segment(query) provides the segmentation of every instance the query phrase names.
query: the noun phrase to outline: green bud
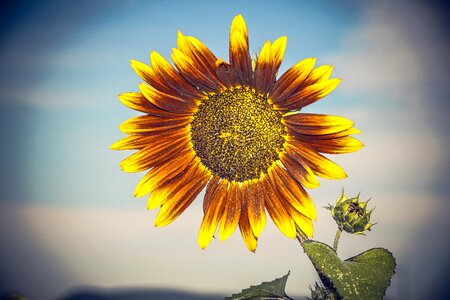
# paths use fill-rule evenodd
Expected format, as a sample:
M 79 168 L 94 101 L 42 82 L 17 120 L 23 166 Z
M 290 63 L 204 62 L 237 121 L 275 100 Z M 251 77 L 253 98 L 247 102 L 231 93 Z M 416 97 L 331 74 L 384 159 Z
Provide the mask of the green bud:
M 374 224 L 370 223 L 370 219 L 373 209 L 367 211 L 367 205 L 370 199 L 364 202 L 359 200 L 360 194 L 353 198 L 349 198 L 344 194 L 343 190 L 336 202 L 336 206 L 330 205 L 326 208 L 331 210 L 332 216 L 336 222 L 340 230 L 345 231 L 352 234 L 358 234 L 363 235 L 365 231 L 370 231 Z

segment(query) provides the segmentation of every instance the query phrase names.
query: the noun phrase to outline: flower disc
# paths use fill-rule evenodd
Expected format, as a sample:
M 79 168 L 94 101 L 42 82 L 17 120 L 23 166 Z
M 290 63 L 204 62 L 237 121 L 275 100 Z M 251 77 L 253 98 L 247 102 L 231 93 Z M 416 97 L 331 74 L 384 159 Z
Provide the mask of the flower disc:
M 195 151 L 200 158 L 203 164 L 219 176 L 228 180 L 242 182 L 246 180 L 258 179 L 262 173 L 266 173 L 271 164 L 278 159 L 278 153 L 283 150 L 285 128 L 281 121 L 282 115 L 274 110 L 268 102 L 267 97 L 256 93 L 248 88 L 241 88 L 228 89 L 210 96 L 202 101 L 191 123 L 191 136 Z

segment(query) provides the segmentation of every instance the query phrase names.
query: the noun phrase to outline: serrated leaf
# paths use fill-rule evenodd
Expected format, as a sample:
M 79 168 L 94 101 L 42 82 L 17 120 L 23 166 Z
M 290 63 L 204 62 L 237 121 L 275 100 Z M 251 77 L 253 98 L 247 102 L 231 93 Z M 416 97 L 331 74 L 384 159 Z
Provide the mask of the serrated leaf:
M 224 298 L 224 300 L 274 300 L 278 299 L 283 300 L 291 300 L 293 299 L 286 295 L 285 290 L 287 279 L 290 274 L 290 272 L 284 276 L 274 280 L 270 282 L 264 282 L 259 285 L 255 286 L 250 286 L 250 288 L 245 289 L 241 292 L 237 294 L 233 294 L 232 296 Z
M 322 280 L 328 289 L 335 290 L 343 298 L 347 300 L 358 299 L 382 299 L 388 286 L 390 285 L 390 280 L 395 271 L 396 262 L 391 252 L 383 248 L 374 248 L 366 251 L 356 256 L 343 261 L 339 258 L 334 250 L 329 246 L 323 243 L 311 240 L 307 240 L 302 245 L 307 256 L 308 255 Z

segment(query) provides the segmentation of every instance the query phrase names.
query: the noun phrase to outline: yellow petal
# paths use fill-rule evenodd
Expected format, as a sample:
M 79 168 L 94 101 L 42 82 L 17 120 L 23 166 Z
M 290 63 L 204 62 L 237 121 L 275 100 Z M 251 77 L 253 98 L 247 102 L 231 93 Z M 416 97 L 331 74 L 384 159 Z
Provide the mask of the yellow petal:
M 240 15 L 235 16 L 235 17 L 232 22 L 230 32 L 230 36 L 231 36 L 236 32 L 241 34 L 248 45 L 248 32 L 243 16 L 239 14 Z
M 164 57 L 161 56 L 158 52 L 152 51 L 150 55 L 151 62 L 153 70 L 160 80 L 164 82 L 173 89 L 177 91 L 179 94 L 196 98 L 200 96 L 200 92 L 193 86 L 186 81 L 181 76 Z
M 257 58 L 255 67 L 254 78 L 254 88 L 261 93 L 265 94 L 270 90 L 269 85 L 273 84 L 275 75 L 273 71 L 274 60 L 272 54 L 272 46 L 270 41 L 266 41 L 261 50 Z
M 301 159 L 305 161 L 311 168 L 315 174 L 323 178 L 330 179 L 342 179 L 347 177 L 347 175 L 343 169 L 339 166 L 330 160 L 319 154 L 313 150 L 309 149 L 307 146 L 297 142 L 290 142 L 285 144 L 289 154 L 293 157 L 297 156 Z
M 210 172 L 205 172 L 205 170 L 200 168 L 201 169 L 196 169 L 196 173 L 191 177 L 191 181 L 189 181 L 181 188 L 172 193 L 162 206 L 155 220 L 155 226 L 160 227 L 168 225 L 181 215 L 184 211 L 195 199 L 205 186 L 210 176 Z
M 215 64 L 217 59 L 213 53 L 199 40 L 194 37 L 185 36 L 179 31 L 178 33 L 177 46 L 179 50 L 185 54 L 195 62 L 197 68 L 203 73 L 207 74 L 208 77 L 216 79 L 215 70 Z
M 251 227 L 255 237 L 259 237 L 266 224 L 266 217 L 264 205 L 264 196 L 263 196 L 259 180 L 256 179 L 249 182 L 249 184 L 246 189 L 247 201 L 248 216 Z
M 238 78 L 241 85 L 248 85 L 251 83 L 252 73 L 251 61 L 249 51 L 248 44 L 242 34 L 238 32 L 233 32 L 230 37 L 230 47 L 229 51 L 231 68 L 232 67 L 235 74 Z
M 364 144 L 358 140 L 352 137 L 348 136 L 344 136 L 344 137 L 332 139 L 325 139 L 321 140 L 319 139 L 312 141 L 308 141 L 308 145 L 312 148 L 318 152 L 324 153 L 335 154 L 342 154 L 354 152 L 364 147 Z
M 303 164 L 296 161 L 291 158 L 286 152 L 282 152 L 279 156 L 281 161 L 283 165 L 289 173 L 296 181 L 302 185 L 307 188 L 313 189 L 319 187 L 320 185 L 315 175 L 307 164 Z
M 314 229 L 313 228 L 312 220 L 302 214 L 290 205 L 286 205 L 286 209 L 293 219 L 295 223 L 301 230 L 306 236 L 311 237 L 313 236 Z
M 147 209 L 150 210 L 161 206 L 168 199 L 174 195 L 177 191 L 182 189 L 186 185 L 195 177 L 199 182 L 200 174 L 203 175 L 200 171 L 205 169 L 198 165 L 201 163 L 198 159 L 189 160 L 185 158 L 185 159 L 177 161 L 179 166 L 178 168 L 171 172 L 168 164 L 166 164 L 160 167 L 166 169 L 158 173 L 159 177 L 154 176 L 152 181 L 157 182 L 150 191 L 150 195 L 147 202 Z M 163 174 L 165 170 L 166 174 Z
M 130 93 L 125 93 L 118 96 L 119 100 L 126 106 L 139 111 L 145 112 L 149 109 L 148 108 L 152 106 L 150 102 L 140 93 L 136 92 L 128 92 Z
M 243 197 L 242 188 L 242 184 L 241 186 L 237 188 L 237 197 L 238 201 L 241 201 L 241 206 L 242 206 L 240 218 L 239 222 L 239 226 L 244 242 L 247 247 L 251 252 L 255 252 L 255 251 L 257 247 L 257 238 L 254 234 L 251 228 L 249 221 L 247 209 L 244 208 L 247 207 L 246 197 Z
M 272 63 L 272 55 L 271 57 L 272 51 L 272 47 L 270 41 L 266 41 L 263 46 L 257 58 L 257 63 L 256 68 L 258 65 L 267 65 Z
M 278 164 L 271 166 L 268 171 L 270 180 L 273 184 L 274 191 L 279 191 L 279 198 L 283 198 L 294 207 L 298 211 L 306 216 L 311 219 L 316 219 L 316 211 L 313 203 L 311 199 L 304 189 L 283 170 L 281 168 Z
M 288 111 L 299 110 L 306 106 L 311 104 L 319 100 L 329 94 L 340 83 L 341 79 L 328 79 L 330 80 L 321 81 L 311 85 L 304 87 L 300 87 L 297 92 L 288 97 L 279 103 L 275 103 L 274 106 L 275 110 Z
M 213 195 L 218 186 L 218 185 L 220 178 L 219 176 L 215 175 L 214 175 L 212 179 L 208 182 L 206 189 L 204 198 L 203 203 L 203 210 L 204 214 L 205 214 L 208 207 L 211 202 L 212 198 Z
M 154 105 L 161 109 L 174 114 L 190 114 L 194 113 L 197 105 L 196 99 L 186 98 L 182 98 L 167 94 L 157 90 L 151 86 L 143 83 L 138 85 L 139 89 L 146 99 Z
M 140 150 L 123 160 L 120 165 L 122 169 L 126 172 L 131 172 L 131 173 L 143 171 L 152 167 L 167 160 L 171 159 L 179 153 L 183 151 L 188 151 L 191 147 L 190 142 L 187 138 L 183 138 L 178 140 L 174 140 L 166 143 L 155 146 L 149 146 Z
M 312 84 L 328 80 L 333 70 L 333 66 L 327 65 L 323 65 L 321 66 L 313 69 L 308 76 L 304 81 L 301 86 L 301 88 L 306 87 Z
M 196 63 L 188 56 L 179 50 L 174 48 L 171 56 L 174 63 L 177 68 L 186 80 L 194 86 L 201 88 L 203 90 L 216 91 L 218 87 L 217 82 L 216 82 L 202 72 L 201 67 Z
M 238 183 L 235 181 L 230 182 L 230 186 L 224 208 L 222 218 L 220 219 L 219 236 L 220 240 L 223 241 L 229 238 L 235 230 L 239 223 L 241 207 L 241 203 L 237 197 L 237 193 L 236 189 L 238 188 Z
M 354 125 L 352 121 L 346 118 L 338 116 L 326 115 L 319 114 L 297 113 L 291 114 L 285 114 L 283 117 L 282 122 L 286 125 L 292 130 L 298 133 L 306 135 L 322 135 L 336 133 L 346 130 L 350 129 Z
M 159 132 L 152 135 L 131 135 L 121 139 L 110 146 L 110 149 L 115 150 L 131 150 L 142 149 L 146 147 L 151 145 L 155 145 L 155 148 L 158 143 L 166 143 L 171 140 L 178 139 L 184 136 L 188 135 L 187 129 L 181 129 L 183 130 L 171 131 Z
M 192 160 L 195 154 L 191 150 L 176 154 L 179 154 L 172 160 L 170 160 L 163 164 L 161 164 L 154 168 L 149 171 L 139 182 L 135 190 L 134 194 L 136 197 L 140 197 L 149 193 L 163 184 L 184 170 L 186 167 Z
M 263 189 L 265 196 L 265 205 L 269 214 L 271 218 L 282 233 L 286 236 L 290 238 L 296 238 L 296 230 L 295 225 L 293 220 L 281 203 L 278 196 L 274 190 L 274 184 L 268 177 L 263 177 L 262 184 L 263 182 Z
M 276 82 L 270 94 L 271 102 L 276 103 L 282 101 L 292 94 L 298 89 L 301 84 L 308 76 L 311 71 L 312 70 L 316 60 L 315 58 L 308 58 L 303 60 L 296 64 L 283 74 Z
M 129 134 L 144 134 L 158 132 L 163 132 L 169 130 L 177 130 L 182 128 L 189 124 L 192 119 L 192 116 L 182 116 L 171 118 L 160 117 L 148 115 L 144 115 L 142 116 L 134 117 L 123 122 L 118 128 L 123 132 Z
M 130 62 L 133 69 L 138 75 L 141 78 L 147 82 L 150 83 L 153 81 L 152 79 L 155 75 L 151 67 L 139 61 L 135 60 L 131 60 Z
M 273 42 L 271 52 L 272 50 L 272 54 L 274 63 L 274 67 L 277 71 L 281 63 L 284 56 L 285 50 L 286 50 L 287 38 L 286 36 L 282 36 Z
M 203 218 L 199 233 L 198 239 L 198 243 L 201 249 L 205 249 L 210 242 L 217 228 L 219 220 L 222 217 L 225 200 L 227 199 L 228 180 L 224 179 L 219 184 L 216 190 L 212 196 L 211 204 L 209 205 Z
M 304 88 L 299 92 L 298 97 L 304 99 L 314 99 L 314 100 L 322 98 L 329 94 L 332 91 L 338 86 L 341 81 L 341 79 L 335 78 L 336 79 L 331 79 L 324 81 L 319 82 Z

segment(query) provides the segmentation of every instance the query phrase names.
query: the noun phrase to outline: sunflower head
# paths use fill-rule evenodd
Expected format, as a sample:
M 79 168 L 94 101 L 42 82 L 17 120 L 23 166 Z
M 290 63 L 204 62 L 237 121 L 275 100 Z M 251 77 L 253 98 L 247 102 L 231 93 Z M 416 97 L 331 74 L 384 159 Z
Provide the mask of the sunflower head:
M 344 194 L 343 190 L 336 202 L 336 206 L 329 205 L 327 208 L 331 210 L 332 216 L 336 222 L 340 230 L 345 231 L 352 234 L 364 234 L 365 231 L 370 231 L 374 224 L 370 222 L 371 214 L 374 209 L 368 210 L 367 205 L 369 200 L 364 202 L 359 200 L 360 195 L 359 194 L 355 197 L 349 198 Z
M 348 119 L 342 117 L 299 112 L 302 108 L 315 102 L 329 94 L 339 83 L 341 79 L 331 78 L 332 67 L 327 65 L 315 67 L 315 58 L 307 58 L 297 63 L 277 78 L 277 74 L 286 48 L 287 38 L 283 36 L 273 42 L 267 41 L 254 61 L 250 59 L 248 31 L 243 16 L 237 15 L 231 25 L 229 47 L 229 62 L 217 57 L 198 39 L 178 32 L 177 47 L 171 54 L 173 65 L 157 52 L 150 52 L 150 65 L 132 60 L 131 65 L 144 82 L 139 85 L 139 91 L 121 94 L 119 98 L 123 104 L 144 114 L 125 121 L 119 128 L 128 136 L 111 145 L 114 150 L 138 150 L 120 163 L 125 172 L 146 172 L 135 191 L 135 197 L 149 194 L 148 209 L 160 208 L 155 221 L 155 226 L 164 226 L 172 222 L 195 200 L 202 190 L 206 189 L 203 201 L 204 214 L 197 243 L 204 249 L 218 231 L 219 240 L 225 240 L 239 227 L 246 246 L 253 252 L 256 248 L 258 239 L 266 223 L 267 213 L 284 235 L 294 239 L 298 228 L 308 236 L 312 236 L 313 230 L 312 220 L 316 218 L 315 206 L 305 189 L 320 186 L 316 176 L 331 179 L 346 178 L 345 171 L 320 153 L 338 154 L 352 152 L 362 148 L 362 143 L 350 136 L 359 132 Z

